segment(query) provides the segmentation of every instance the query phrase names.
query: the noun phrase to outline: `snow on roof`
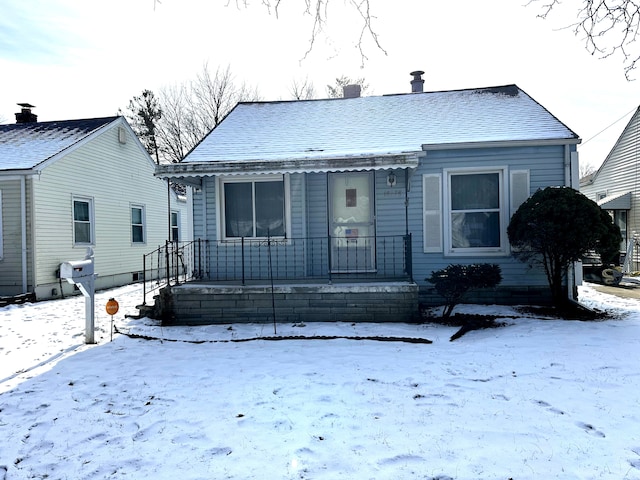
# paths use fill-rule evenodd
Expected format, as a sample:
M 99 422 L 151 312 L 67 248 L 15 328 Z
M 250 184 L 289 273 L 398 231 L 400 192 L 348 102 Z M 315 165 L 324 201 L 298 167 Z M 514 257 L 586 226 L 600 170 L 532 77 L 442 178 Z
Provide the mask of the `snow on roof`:
M 617 194 L 608 196 L 601 199 L 596 203 L 601 207 L 606 210 L 631 210 L 631 202 L 632 192 L 624 192 Z
M 567 140 L 577 142 L 578 136 L 516 85 L 489 88 L 340 99 L 241 103 L 198 145 L 189 153 L 183 162 L 224 162 L 260 159 L 270 160 L 322 158 L 396 154 L 420 151 L 423 145 L 450 145 L 463 143 L 544 140 Z
M 114 121 L 119 117 L 106 117 L 102 118 L 61 121 L 6 124 L 0 125 L 0 171 L 21 170 L 34 168 L 57 154 L 74 145 L 100 128 Z

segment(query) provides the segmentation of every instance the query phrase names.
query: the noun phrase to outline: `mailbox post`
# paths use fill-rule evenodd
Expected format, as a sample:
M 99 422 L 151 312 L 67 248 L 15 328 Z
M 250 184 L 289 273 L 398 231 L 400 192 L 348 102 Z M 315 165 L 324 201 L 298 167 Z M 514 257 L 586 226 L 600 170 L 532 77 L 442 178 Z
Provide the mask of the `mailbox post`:
M 94 337 L 95 321 L 95 285 L 94 262 L 94 254 L 93 249 L 89 246 L 84 260 L 63 262 L 60 266 L 60 278 L 66 279 L 68 283 L 77 285 L 85 298 L 85 312 L 86 320 L 85 343 L 90 344 L 95 343 Z

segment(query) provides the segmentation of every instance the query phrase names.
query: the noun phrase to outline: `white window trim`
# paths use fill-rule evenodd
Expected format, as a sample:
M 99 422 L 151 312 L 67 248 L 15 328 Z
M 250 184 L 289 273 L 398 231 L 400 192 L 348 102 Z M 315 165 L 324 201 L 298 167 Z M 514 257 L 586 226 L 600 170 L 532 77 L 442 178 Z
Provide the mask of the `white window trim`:
M 131 203 L 129 208 L 130 218 L 130 240 L 133 245 L 142 245 L 146 244 L 147 240 L 146 229 L 146 210 L 144 205 L 139 204 L 135 204 Z M 133 208 L 142 210 L 142 241 L 138 242 L 134 241 L 133 234 L 133 225 L 134 227 L 133 218 L 133 211 L 132 213 Z
M 91 197 L 80 196 L 72 195 L 71 210 L 72 229 L 73 245 L 76 246 L 91 246 L 95 245 L 95 224 L 94 201 L 95 200 Z M 87 202 L 89 205 L 89 213 L 90 235 L 90 242 L 77 242 L 75 236 L 75 213 L 74 204 L 76 201 L 83 202 Z
M 216 230 L 217 240 L 225 244 L 229 244 L 233 245 L 242 241 L 239 237 L 226 237 L 224 229 L 225 229 L 223 184 L 228 183 L 241 183 L 261 181 L 284 181 L 285 211 L 285 236 L 275 236 L 271 239 L 291 239 L 291 214 L 290 191 L 290 174 L 283 175 L 253 175 L 231 176 L 222 176 L 216 177 Z M 258 241 L 265 240 L 267 237 L 252 237 L 244 240 L 247 241 Z
M 178 210 L 171 210 L 170 223 L 170 228 L 171 236 L 170 240 L 173 241 L 173 231 L 174 227 L 172 223 L 171 223 L 173 216 L 174 213 L 176 216 L 177 221 L 176 226 L 178 233 L 178 241 L 180 241 L 181 235 L 181 228 L 180 226 L 181 222 L 181 218 L 180 211 Z
M 444 254 L 451 257 L 460 256 L 505 256 L 509 254 L 509 244 L 507 236 L 507 229 L 509 217 L 509 187 L 508 183 L 509 175 L 509 169 L 505 166 L 495 166 L 497 167 L 476 168 L 478 167 L 444 169 L 442 186 Z M 450 189 L 451 175 L 483 174 L 484 173 L 499 173 L 500 197 L 499 215 L 500 223 L 500 246 L 493 247 L 453 248 L 451 238 L 451 222 Z

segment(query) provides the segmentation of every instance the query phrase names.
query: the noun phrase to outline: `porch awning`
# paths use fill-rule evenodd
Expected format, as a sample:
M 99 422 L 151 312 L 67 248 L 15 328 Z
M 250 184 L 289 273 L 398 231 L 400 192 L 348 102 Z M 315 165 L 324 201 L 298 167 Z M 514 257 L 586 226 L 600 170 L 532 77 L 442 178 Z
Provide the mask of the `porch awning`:
M 212 176 L 224 176 L 267 174 L 312 173 L 362 171 L 388 169 L 414 169 L 418 167 L 419 158 L 426 153 L 422 151 L 397 154 L 350 157 L 320 157 L 284 160 L 249 160 L 222 162 L 184 162 L 156 166 L 155 176 L 162 178 L 182 178 Z
M 631 210 L 631 192 L 610 196 L 605 197 L 598 201 L 597 203 L 602 209 L 607 210 Z

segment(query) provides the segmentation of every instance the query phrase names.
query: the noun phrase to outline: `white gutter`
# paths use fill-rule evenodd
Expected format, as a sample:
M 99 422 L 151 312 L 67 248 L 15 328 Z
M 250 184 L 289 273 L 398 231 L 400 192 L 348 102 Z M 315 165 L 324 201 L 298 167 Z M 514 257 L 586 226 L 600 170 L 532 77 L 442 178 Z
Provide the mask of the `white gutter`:
M 557 138 L 555 139 L 507 140 L 485 141 L 477 141 L 449 143 L 423 144 L 422 149 L 426 151 L 431 150 L 471 149 L 488 148 L 528 147 L 529 146 L 565 146 L 571 144 L 577 144 L 581 143 L 581 139 L 577 138 Z
M 576 151 L 571 151 L 570 156 L 571 176 L 572 188 L 579 190 L 580 186 L 579 169 L 579 153 Z

